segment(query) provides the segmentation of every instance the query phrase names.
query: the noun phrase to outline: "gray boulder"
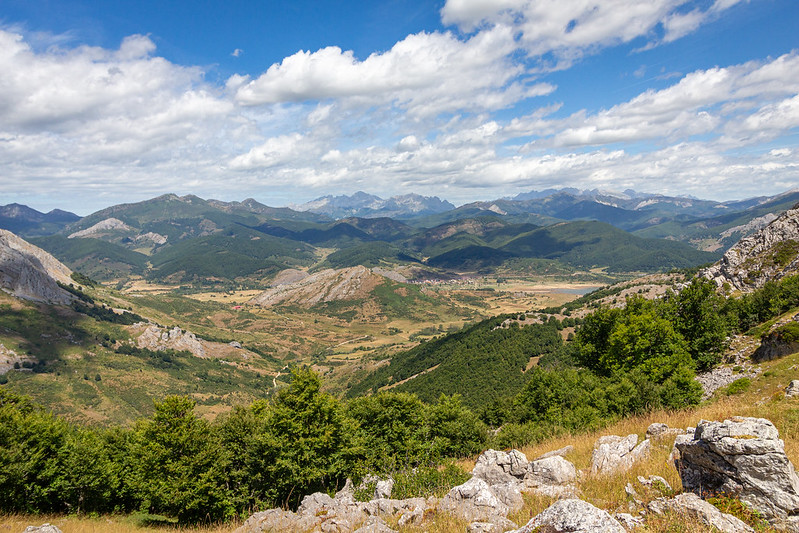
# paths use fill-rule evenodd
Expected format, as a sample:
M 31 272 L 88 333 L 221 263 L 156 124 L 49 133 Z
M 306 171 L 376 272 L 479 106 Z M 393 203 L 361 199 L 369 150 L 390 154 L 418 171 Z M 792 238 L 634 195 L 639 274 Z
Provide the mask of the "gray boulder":
M 478 459 L 472 472 L 473 476 L 477 477 L 485 481 L 490 485 L 512 482 L 518 482 L 524 477 L 527 471 L 528 461 L 524 454 L 516 450 L 506 452 L 490 449 L 481 454 Z
M 786 389 L 786 397 L 792 397 L 799 396 L 799 380 L 792 380 Z
M 620 471 L 626 471 L 637 461 L 649 455 L 651 445 L 648 439 L 643 441 L 636 446 L 638 439 L 637 435 L 631 434 L 626 437 L 612 435 L 600 437 L 595 443 L 592 455 L 592 464 L 591 473 L 596 474 L 610 474 Z
M 535 531 L 553 531 L 557 533 L 626 533 L 624 527 L 608 513 L 584 501 L 576 499 L 567 499 L 557 501 L 544 511 L 533 518 L 524 526 L 513 533 L 531 533 Z
M 785 454 L 783 441 L 779 439 L 778 431 L 769 420 L 755 418 L 736 417 L 731 420 L 716 422 L 701 421 L 692 435 L 680 435 L 674 443 L 680 455 L 675 463 L 680 473 L 684 489 L 702 496 L 716 494 L 727 494 L 738 498 L 763 514 L 772 525 L 791 531 L 799 532 L 799 480 L 790 461 Z
M 649 503 L 648 508 L 654 514 L 661 515 L 669 511 L 681 517 L 685 523 L 698 522 L 707 526 L 711 526 L 723 533 L 753 533 L 754 531 L 751 527 L 732 515 L 724 513 L 714 506 L 693 493 L 683 493 L 674 498 L 668 499 L 663 498 L 655 500 Z
M 556 455 L 534 461 L 529 464 L 527 473 L 524 478 L 525 485 L 529 487 L 550 486 L 557 486 L 564 485 L 575 482 L 577 477 L 576 469 L 573 464 L 559 455 Z
M 492 490 L 486 481 L 477 477 L 473 477 L 465 483 L 452 488 L 439 504 L 439 509 L 463 518 L 469 521 L 490 521 L 489 519 L 496 516 L 507 516 L 510 509 Z
M 60 529 L 57 527 L 48 523 L 46 523 L 40 526 L 27 526 L 23 533 L 62 533 Z

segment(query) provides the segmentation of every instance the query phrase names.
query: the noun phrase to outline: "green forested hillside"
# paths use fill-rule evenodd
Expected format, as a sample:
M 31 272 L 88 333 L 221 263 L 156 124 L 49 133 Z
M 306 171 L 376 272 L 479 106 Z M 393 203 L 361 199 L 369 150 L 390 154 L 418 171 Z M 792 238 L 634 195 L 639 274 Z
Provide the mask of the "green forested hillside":
M 525 383 L 525 371 L 531 358 L 552 353 L 560 349 L 562 342 L 555 324 L 531 324 L 520 328 L 515 324 L 507 328 L 498 327 L 505 317 L 497 317 L 449 335 L 428 341 L 408 351 L 395 355 L 388 364 L 350 388 L 347 396 L 352 397 L 379 390 L 390 385 L 397 384 L 392 390 L 415 393 L 425 401 L 434 401 L 441 394 L 460 394 L 465 405 L 476 408 L 499 398 L 515 394 Z
M 179 275 L 177 281 L 199 281 L 204 278 L 214 278 L 229 280 L 249 276 L 266 277 L 286 268 L 311 265 L 315 258 L 312 248 L 303 244 L 265 234 L 243 226 L 235 225 L 208 236 L 184 240 L 172 246 L 161 250 L 150 258 L 153 268 L 147 275 L 155 279 L 164 279 Z
M 62 235 L 51 235 L 51 236 L 30 239 L 31 243 L 47 251 L 72 268 L 100 281 L 105 281 L 133 275 L 140 275 L 144 273 L 148 260 L 147 256 L 119 245 L 98 239 L 84 238 L 69 239 Z
M 585 268 L 604 266 L 611 271 L 654 271 L 675 268 L 685 268 L 714 261 L 717 255 L 699 251 L 684 243 L 659 239 L 644 239 L 625 232 L 605 223 L 580 221 L 580 222 L 563 223 L 538 229 L 519 236 L 505 244 L 501 249 L 519 256 L 555 259 L 577 266 Z

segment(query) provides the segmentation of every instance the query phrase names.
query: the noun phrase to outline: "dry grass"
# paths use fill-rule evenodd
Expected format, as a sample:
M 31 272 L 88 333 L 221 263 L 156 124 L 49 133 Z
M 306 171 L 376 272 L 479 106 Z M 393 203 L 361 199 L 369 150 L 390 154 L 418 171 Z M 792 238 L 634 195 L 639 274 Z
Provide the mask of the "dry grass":
M 135 533 L 150 532 L 173 533 L 230 533 L 240 526 L 241 522 L 234 522 L 212 526 L 185 527 L 169 526 L 149 526 L 141 525 L 135 517 L 131 516 L 114 515 L 97 517 L 52 515 L 0 515 L 0 532 L 7 532 L 18 533 L 24 531 L 26 527 L 31 525 L 40 526 L 47 523 L 57 526 L 64 533 Z

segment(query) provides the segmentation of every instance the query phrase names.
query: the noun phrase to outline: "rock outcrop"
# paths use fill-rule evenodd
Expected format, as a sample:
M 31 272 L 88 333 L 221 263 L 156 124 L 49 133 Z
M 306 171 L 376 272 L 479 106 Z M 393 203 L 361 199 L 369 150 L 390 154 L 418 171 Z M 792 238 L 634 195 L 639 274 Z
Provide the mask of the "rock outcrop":
M 596 507 L 587 502 L 576 499 L 566 499 L 557 501 L 545 510 L 533 518 L 524 526 L 512 533 L 532 533 L 536 531 L 541 531 L 563 533 L 573 532 L 586 533 L 626 533 L 625 528 L 607 512 Z
M 171 349 L 179 351 L 186 350 L 198 357 L 206 357 L 206 349 L 203 340 L 198 338 L 192 333 L 181 329 L 177 327 L 170 329 L 163 328 L 154 324 L 139 323 L 134 325 L 132 329 L 141 331 L 137 339 L 136 343 L 139 348 L 146 348 L 152 350 L 158 350 Z
M 762 362 L 780 358 L 795 353 L 799 350 L 799 315 L 796 315 L 786 322 L 780 324 L 761 337 L 761 344 L 752 355 L 752 360 L 756 362 Z
M 790 461 L 785 454 L 783 441 L 779 439 L 778 431 L 769 420 L 754 418 L 736 417 L 731 420 L 716 422 L 700 421 L 693 434 L 679 435 L 674 442 L 679 454 L 676 463 L 685 490 L 694 492 L 703 497 L 718 494 L 728 494 L 740 499 L 761 513 L 773 525 L 789 531 L 799 532 L 799 480 Z
M 71 233 L 67 238 L 69 239 L 78 238 L 93 238 L 105 235 L 111 232 L 135 232 L 136 230 L 129 226 L 119 219 L 111 217 L 112 218 L 105 219 L 85 229 Z
M 799 204 L 781 215 L 767 226 L 754 234 L 742 239 L 725 253 L 721 260 L 699 274 L 713 281 L 721 288 L 727 283 L 731 288 L 743 292 L 750 292 L 763 286 L 767 281 L 780 279 L 785 276 L 799 272 Z
M 74 298 L 71 294 L 58 286 L 57 281 L 68 285 L 72 283 L 70 269 L 55 259 L 52 255 L 5 230 L 0 230 L 0 288 L 5 291 L 17 297 L 30 300 L 58 304 L 69 304 Z
M 296 281 L 282 284 L 273 287 L 251 299 L 248 303 L 254 305 L 265 307 L 281 304 L 293 304 L 307 307 L 326 302 L 360 299 L 368 296 L 372 289 L 384 281 L 384 277 L 375 273 L 370 269 L 360 265 L 353 267 L 337 270 L 327 269 L 305 277 L 297 276 L 301 278 Z
M 794 397 L 799 396 L 799 380 L 792 380 L 786 388 L 786 392 L 785 393 L 786 397 L 790 398 Z
M 638 444 L 638 435 L 631 434 L 626 437 L 611 435 L 601 437 L 596 441 L 592 455 L 592 464 L 591 473 L 596 474 L 612 474 L 619 471 L 626 471 L 637 461 L 648 456 L 651 446 L 648 439 Z
M 696 522 L 715 528 L 722 533 L 754 533 L 753 529 L 738 518 L 722 512 L 714 506 L 693 493 L 684 493 L 670 499 L 660 498 L 652 501 L 647 506 L 650 512 L 658 515 L 662 515 L 669 511 L 681 517 L 685 523 Z

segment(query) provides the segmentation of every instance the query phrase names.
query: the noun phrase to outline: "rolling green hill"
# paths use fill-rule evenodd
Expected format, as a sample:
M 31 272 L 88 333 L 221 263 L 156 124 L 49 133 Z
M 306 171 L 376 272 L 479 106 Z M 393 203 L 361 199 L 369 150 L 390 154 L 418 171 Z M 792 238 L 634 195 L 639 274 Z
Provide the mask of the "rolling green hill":
M 315 257 L 312 248 L 304 244 L 268 235 L 243 226 L 235 225 L 215 234 L 182 241 L 157 253 L 150 258 L 153 268 L 147 275 L 152 279 L 170 279 L 183 282 L 215 279 L 230 280 L 243 277 L 265 277 L 286 268 L 301 266 L 308 266 L 313 263 Z
M 389 363 L 352 385 L 347 394 L 350 398 L 360 396 L 393 385 L 392 389 L 401 392 L 413 392 L 426 401 L 434 401 L 442 394 L 462 394 L 464 404 L 473 408 L 480 408 L 494 400 L 515 394 L 522 388 L 526 380 L 525 371 L 531 357 L 540 356 L 557 351 L 562 345 L 561 337 L 556 327 L 550 324 L 532 324 L 519 328 L 517 324 L 507 328 L 498 327 L 506 317 L 494 317 L 460 331 L 428 341 L 410 350 L 394 355 Z
M 611 271 L 620 272 L 665 270 L 675 268 L 685 268 L 713 261 L 719 257 L 715 254 L 699 251 L 684 243 L 662 239 L 645 239 L 625 232 L 605 223 L 597 222 L 572 222 L 558 224 L 528 232 L 508 242 L 501 249 L 521 257 L 532 257 L 558 260 L 583 268 L 606 267 Z
M 62 235 L 53 235 L 29 240 L 30 242 L 42 248 L 58 258 L 73 270 L 79 271 L 96 280 L 105 281 L 127 277 L 131 275 L 142 275 L 147 268 L 148 256 L 119 245 L 96 239 L 86 238 L 69 239 Z

